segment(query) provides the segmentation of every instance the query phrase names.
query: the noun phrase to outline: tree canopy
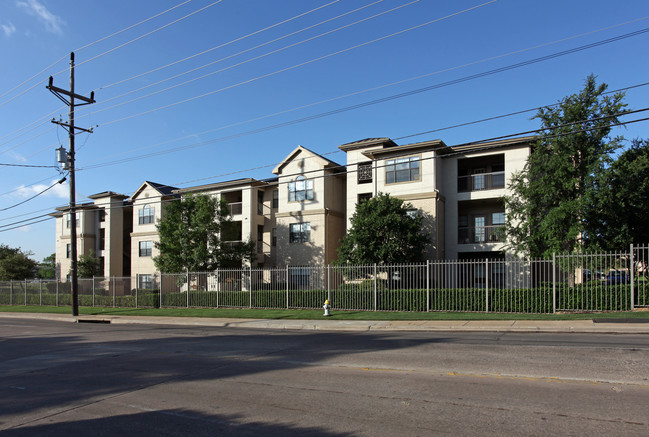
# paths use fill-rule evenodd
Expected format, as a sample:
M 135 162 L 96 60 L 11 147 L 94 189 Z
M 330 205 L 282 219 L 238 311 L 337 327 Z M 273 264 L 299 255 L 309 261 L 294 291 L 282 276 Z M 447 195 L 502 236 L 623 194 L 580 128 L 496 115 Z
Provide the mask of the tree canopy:
M 23 252 L 20 248 L 12 248 L 4 244 L 0 244 L 0 280 L 21 280 L 34 278 L 37 270 L 38 263 L 30 258 L 31 253 L 27 252 Z
M 600 176 L 612 161 L 612 155 L 621 145 L 622 137 L 609 137 L 611 130 L 626 106 L 623 93 L 606 95 L 607 84 L 597 85 L 595 77 L 591 75 L 586 79 L 584 87 L 579 93 L 565 97 L 556 105 L 540 109 L 535 117 L 541 120 L 542 129 L 523 170 L 513 175 L 510 187 L 512 194 L 504 199 L 508 218 L 506 228 L 508 245 L 516 252 L 523 253 L 533 257 L 548 256 L 555 251 L 570 251 L 587 246 L 588 220 L 595 212 L 596 204 L 592 201 L 597 197 L 598 181 Z
M 96 257 L 95 252 L 91 251 L 90 255 L 80 255 L 77 263 L 78 273 L 78 277 L 83 278 L 91 278 L 100 275 L 102 268 L 100 259 Z
M 162 220 L 156 225 L 160 241 L 154 245 L 160 250 L 160 255 L 154 258 L 154 263 L 159 270 L 166 273 L 182 272 L 186 270 L 193 271 L 209 271 L 225 267 L 240 267 L 243 262 L 250 262 L 256 255 L 256 244 L 251 241 L 232 244 L 222 242 L 220 238 L 221 231 L 226 231 L 227 224 L 231 222 L 227 203 L 223 201 L 217 201 L 214 197 L 203 195 L 185 197 L 181 200 L 171 202 L 167 204 Z
M 649 216 L 649 140 L 635 140 L 629 148 L 623 152 L 619 156 L 599 177 L 597 195 L 592 200 L 593 207 L 588 211 L 586 237 L 593 247 L 605 250 L 619 250 L 628 246 L 632 243 L 643 244 L 649 242 L 649 227 L 647 223 Z
M 46 257 L 45 257 L 38 267 L 37 277 L 41 279 L 56 279 L 56 257 L 54 253 Z
M 405 203 L 401 200 L 379 192 L 377 196 L 361 202 L 356 205 L 356 209 L 351 219 L 351 227 L 342 240 L 339 249 L 338 263 L 363 264 L 391 264 L 413 262 L 422 261 L 425 247 L 430 238 L 422 231 L 422 217 L 418 214 L 409 214 L 413 209 L 412 205 Z

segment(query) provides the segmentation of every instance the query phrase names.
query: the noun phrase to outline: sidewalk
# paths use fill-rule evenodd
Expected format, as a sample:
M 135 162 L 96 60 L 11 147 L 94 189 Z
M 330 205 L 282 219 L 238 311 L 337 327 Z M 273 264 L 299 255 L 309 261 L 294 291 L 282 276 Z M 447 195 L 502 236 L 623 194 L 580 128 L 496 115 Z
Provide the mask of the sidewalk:
M 492 320 L 472 321 L 451 320 L 439 321 L 344 321 L 327 319 L 317 320 L 238 319 L 228 318 L 214 318 L 147 316 L 103 316 L 83 315 L 76 317 L 70 315 L 38 313 L 6 313 L 2 312 L 0 318 L 36 319 L 79 323 L 136 324 L 221 327 L 287 330 L 364 332 L 369 331 L 444 331 L 469 332 L 511 332 L 526 333 L 541 332 L 554 333 L 561 332 L 615 334 L 649 334 L 649 323 L 643 322 L 611 320 L 607 321 L 605 315 L 601 315 L 592 320 L 558 320 L 554 321 L 534 320 L 510 320 L 496 321 Z

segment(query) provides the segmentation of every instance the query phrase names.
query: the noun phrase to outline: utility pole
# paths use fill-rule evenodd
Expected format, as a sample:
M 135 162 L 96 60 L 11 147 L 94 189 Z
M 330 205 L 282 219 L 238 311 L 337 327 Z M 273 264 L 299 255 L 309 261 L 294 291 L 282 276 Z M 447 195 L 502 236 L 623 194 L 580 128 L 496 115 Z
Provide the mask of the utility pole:
M 77 229 L 75 191 L 75 130 L 92 133 L 92 129 L 85 129 L 74 126 L 74 110 L 76 106 L 80 106 L 95 103 L 93 91 L 89 98 L 75 93 L 74 66 L 74 52 L 70 53 L 70 91 L 53 86 L 53 76 L 49 77 L 49 85 L 45 87 L 58 97 L 62 101 L 69 106 L 69 122 L 57 121 L 53 119 L 52 122 L 61 126 L 67 130 L 69 134 L 69 150 L 67 155 L 67 159 L 69 164 L 70 188 L 70 217 L 71 249 L 70 253 L 71 263 L 71 293 L 72 315 L 79 316 L 78 299 L 77 245 Z M 84 103 L 75 103 L 75 98 L 83 102 Z

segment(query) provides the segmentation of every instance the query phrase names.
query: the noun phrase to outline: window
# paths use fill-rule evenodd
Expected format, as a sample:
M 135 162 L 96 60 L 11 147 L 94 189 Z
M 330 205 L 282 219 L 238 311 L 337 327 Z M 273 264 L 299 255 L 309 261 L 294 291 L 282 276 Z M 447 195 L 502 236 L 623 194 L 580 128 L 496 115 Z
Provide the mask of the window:
M 271 233 L 272 245 L 273 247 L 277 246 L 277 241 L 276 228 L 272 228 Z
M 149 205 L 145 205 L 142 209 L 139 210 L 139 224 L 149 224 L 154 223 L 154 219 L 155 209 L 153 206 Z
M 99 239 L 98 250 L 104 250 L 105 248 L 105 230 L 104 228 L 100 228 L 99 231 Z
M 412 157 L 401 158 L 385 161 L 386 169 L 386 184 L 414 181 L 420 180 L 420 159 L 417 155 Z
M 139 256 L 142 257 L 148 257 L 152 256 L 152 242 L 150 241 L 143 241 L 139 242 Z
M 274 189 L 272 195 L 272 208 L 274 209 L 278 209 L 279 199 L 279 191 L 278 189 Z
M 474 229 L 475 243 L 483 243 L 486 241 L 485 216 L 474 216 Z
M 420 216 L 420 211 L 417 209 L 410 209 L 406 211 L 406 215 L 411 218 L 414 219 Z
M 72 217 L 70 212 L 69 214 L 67 214 L 66 228 L 71 228 Z M 75 214 L 76 224 L 77 229 L 80 225 L 80 219 L 79 212 L 76 212 Z
M 258 225 L 257 228 L 257 252 L 262 254 L 263 250 L 263 231 L 264 229 L 263 225 Z
M 66 244 L 66 258 L 71 258 L 71 244 Z
M 290 271 L 290 279 L 292 287 L 301 288 L 308 288 L 310 284 L 310 267 L 291 267 L 289 271 Z
M 98 211 L 98 221 L 101 222 L 105 222 L 106 212 L 103 208 Z
M 372 193 L 360 193 L 362 194 L 358 194 L 358 199 L 357 203 L 359 204 L 372 198 Z
M 301 175 L 296 181 L 289 182 L 288 187 L 289 201 L 294 201 L 313 200 L 313 181 L 304 179 Z
M 492 225 L 497 226 L 505 225 L 506 217 L 505 213 L 503 212 L 495 212 L 497 213 L 492 213 Z
M 358 184 L 368 183 L 372 183 L 372 162 L 368 163 L 358 164 L 357 179 Z
M 138 288 L 143 289 L 152 289 L 153 287 L 153 278 L 151 274 L 140 274 L 138 277 Z
M 304 223 L 290 224 L 290 243 L 299 243 L 308 242 L 310 238 L 310 222 Z
M 478 169 L 474 169 L 474 175 L 472 176 L 473 180 L 473 190 L 482 190 L 486 189 L 485 178 L 485 172 L 484 168 L 476 168 Z
M 258 190 L 257 193 L 257 211 L 259 215 L 263 215 L 264 213 L 264 203 L 263 205 L 264 199 L 264 193 L 262 190 Z

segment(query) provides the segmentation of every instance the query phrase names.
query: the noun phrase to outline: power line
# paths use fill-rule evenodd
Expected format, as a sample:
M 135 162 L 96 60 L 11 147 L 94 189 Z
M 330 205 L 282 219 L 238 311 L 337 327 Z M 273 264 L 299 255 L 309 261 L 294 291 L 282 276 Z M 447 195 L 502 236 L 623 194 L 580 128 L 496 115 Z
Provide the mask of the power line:
M 58 168 L 58 166 L 48 165 L 26 165 L 18 164 L 0 163 L 0 166 L 13 167 L 35 168 Z
M 23 201 L 5 208 L 1 208 L 0 211 L 5 211 L 14 208 L 30 201 L 39 196 L 43 194 L 54 187 L 55 186 L 59 184 L 61 184 L 66 180 L 67 176 L 61 179 L 40 192 L 29 198 Z
M 91 43 L 85 45 L 73 51 L 77 52 L 81 50 L 89 47 L 123 32 L 131 29 L 168 12 L 193 0 L 186 0 L 175 6 L 137 23 L 114 33 L 99 39 Z M 26 83 L 43 74 L 48 70 L 63 60 L 67 58 L 67 55 L 62 57 L 29 78 L 2 94 L 0 98 L 6 96 Z M 0 103 L 0 107 L 39 85 L 46 81 L 39 81 L 39 82 L 22 93 L 7 101 Z M 60 72 L 55 74 L 62 73 Z
M 99 126 L 104 126 L 151 113 L 159 110 L 164 109 L 204 97 L 265 78 L 328 58 L 346 52 L 389 38 L 400 35 L 407 32 L 456 16 L 496 2 L 498 0 L 489 0 L 491 1 L 447 15 L 443 17 L 428 21 L 424 23 L 396 32 L 341 50 L 278 70 L 267 74 L 232 85 L 216 90 L 169 104 L 136 114 L 100 124 Z

